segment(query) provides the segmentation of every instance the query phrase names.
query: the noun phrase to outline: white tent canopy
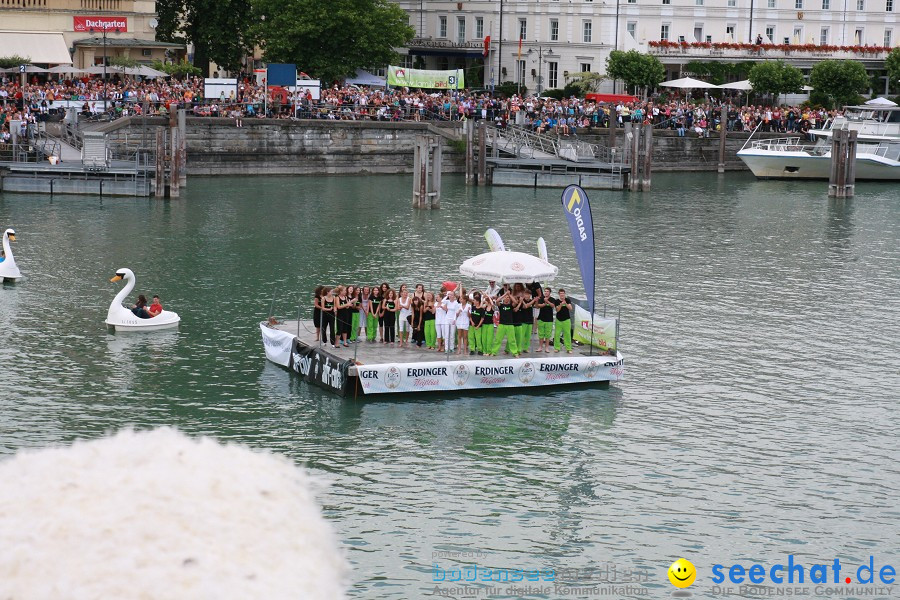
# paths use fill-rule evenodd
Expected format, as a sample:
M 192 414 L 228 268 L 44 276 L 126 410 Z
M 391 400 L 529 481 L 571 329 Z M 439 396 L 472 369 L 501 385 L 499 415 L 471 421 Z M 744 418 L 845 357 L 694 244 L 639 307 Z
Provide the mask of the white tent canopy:
M 535 256 L 521 252 L 507 251 L 497 251 L 484 253 L 466 260 L 459 268 L 460 273 L 465 276 L 484 281 L 494 281 L 502 283 L 530 283 L 536 281 L 552 281 L 558 273 L 558 268 L 550 263 Z
M 864 103 L 865 106 L 876 107 L 891 107 L 898 106 L 897 103 L 883 97 L 879 97 L 868 101 Z
M 729 83 L 717 86 L 722 89 L 727 89 L 745 91 L 752 91 L 753 87 L 749 80 L 744 80 L 735 82 Z
M 719 87 L 719 86 L 688 77 L 660 83 L 661 86 L 682 89 L 714 89 Z
M 355 76 L 348 78 L 345 83 L 349 85 L 360 85 L 380 87 L 385 86 L 385 78 L 379 77 L 367 71 L 361 69 L 357 69 Z

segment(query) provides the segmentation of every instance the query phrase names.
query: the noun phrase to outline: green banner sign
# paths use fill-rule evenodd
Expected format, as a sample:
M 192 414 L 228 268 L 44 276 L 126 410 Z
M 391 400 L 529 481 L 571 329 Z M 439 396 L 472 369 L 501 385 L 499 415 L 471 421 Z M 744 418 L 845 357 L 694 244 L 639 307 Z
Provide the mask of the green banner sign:
M 389 86 L 402 87 L 437 89 L 454 89 L 459 90 L 465 87 L 463 69 L 449 70 L 424 70 L 393 66 L 388 66 L 388 73 L 387 82 Z

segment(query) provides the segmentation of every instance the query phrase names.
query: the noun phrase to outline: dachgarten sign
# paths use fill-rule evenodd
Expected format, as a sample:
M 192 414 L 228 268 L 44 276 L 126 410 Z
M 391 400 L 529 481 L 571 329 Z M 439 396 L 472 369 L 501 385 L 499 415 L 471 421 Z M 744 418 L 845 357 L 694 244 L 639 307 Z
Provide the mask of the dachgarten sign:
M 74 31 L 79 32 L 90 32 L 92 29 L 97 30 L 117 30 L 120 32 L 127 32 L 127 17 L 103 16 L 74 16 Z

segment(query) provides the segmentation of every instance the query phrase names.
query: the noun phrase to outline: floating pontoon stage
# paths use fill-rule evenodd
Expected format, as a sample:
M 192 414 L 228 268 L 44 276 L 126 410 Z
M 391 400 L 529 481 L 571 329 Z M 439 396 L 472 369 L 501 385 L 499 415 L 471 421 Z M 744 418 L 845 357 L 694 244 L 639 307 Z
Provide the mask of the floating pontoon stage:
M 493 357 L 473 355 L 460 356 L 416 348 L 387 346 L 379 342 L 361 341 L 342 348 L 335 348 L 315 341 L 315 330 L 312 320 L 299 323 L 295 320 L 272 324 L 260 323 L 263 345 L 268 359 L 299 374 L 307 381 L 343 395 L 367 395 L 397 393 L 513 388 L 581 384 L 603 384 L 624 379 L 624 357 L 620 354 L 591 354 L 585 346 L 573 346 L 574 352 L 524 352 L 518 359 L 508 355 Z M 538 342 L 532 339 L 532 348 Z

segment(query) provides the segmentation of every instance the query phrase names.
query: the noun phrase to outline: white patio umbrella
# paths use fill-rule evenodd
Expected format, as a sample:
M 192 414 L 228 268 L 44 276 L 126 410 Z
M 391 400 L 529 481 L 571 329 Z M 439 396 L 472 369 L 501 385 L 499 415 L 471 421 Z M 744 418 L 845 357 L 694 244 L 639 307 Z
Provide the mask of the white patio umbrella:
M 158 78 L 159 77 L 169 77 L 169 74 L 152 68 L 145 65 L 140 65 L 137 69 L 137 74 L 141 76 Z
M 723 84 L 719 86 L 722 89 L 730 89 L 744 91 L 752 91 L 753 87 L 749 80 L 743 80 L 741 81 Z
M 83 73 L 88 72 L 84 69 L 76 68 L 70 65 L 60 65 L 58 66 L 47 69 L 48 73 L 66 74 Z
M 660 83 L 661 86 L 682 89 L 714 89 L 719 88 L 719 86 L 689 77 L 679 79 Z
M 484 253 L 466 260 L 459 268 L 460 274 L 474 279 L 504 283 L 530 283 L 536 281 L 552 281 L 559 272 L 557 267 L 542 259 L 526 253 L 510 251 L 497 251 Z

